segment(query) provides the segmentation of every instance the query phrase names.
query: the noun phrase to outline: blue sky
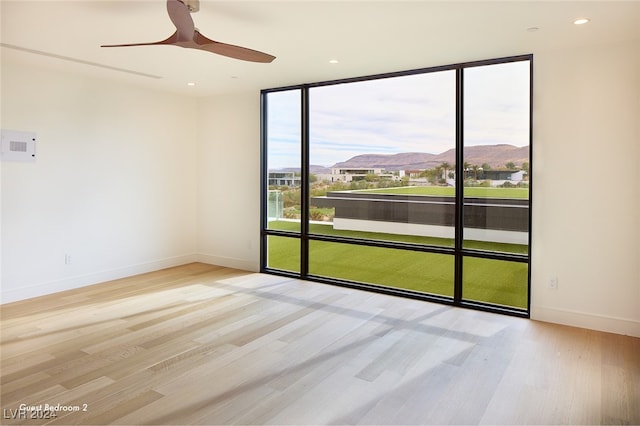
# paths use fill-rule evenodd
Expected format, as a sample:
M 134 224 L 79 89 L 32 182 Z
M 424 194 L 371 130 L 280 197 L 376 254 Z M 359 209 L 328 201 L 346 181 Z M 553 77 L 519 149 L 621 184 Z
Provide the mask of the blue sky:
M 330 166 L 360 154 L 392 154 L 402 152 L 425 152 L 437 154 L 455 147 L 455 71 L 444 71 L 435 73 L 422 74 L 319 87 L 310 89 L 310 163 L 316 165 Z M 465 145 L 509 144 L 517 146 L 528 145 L 529 62 L 506 63 L 465 69 Z M 300 95 L 297 91 L 273 92 L 268 95 L 268 147 L 269 169 L 288 167 L 299 167 L 300 149 Z

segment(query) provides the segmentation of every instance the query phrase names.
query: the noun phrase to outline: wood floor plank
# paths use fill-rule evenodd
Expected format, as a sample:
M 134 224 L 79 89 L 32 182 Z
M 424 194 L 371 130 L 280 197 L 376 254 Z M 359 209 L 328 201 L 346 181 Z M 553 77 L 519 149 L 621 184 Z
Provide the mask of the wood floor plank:
M 2 358 L 2 378 L 5 379 L 10 375 L 34 366 L 40 365 L 48 361 L 55 360 L 55 357 L 43 351 L 36 351 L 38 352 L 33 352 L 27 355 L 23 355 L 11 357 L 7 356 Z M 22 376 L 25 373 L 21 373 Z
M 509 317 L 216 266 L 195 263 L 1 306 L 0 402 L 3 410 L 14 410 L 21 404 L 60 404 L 67 407 L 86 407 L 86 411 L 64 411 L 52 420 L 3 418 L 2 424 L 441 424 L 640 424 L 640 339 Z

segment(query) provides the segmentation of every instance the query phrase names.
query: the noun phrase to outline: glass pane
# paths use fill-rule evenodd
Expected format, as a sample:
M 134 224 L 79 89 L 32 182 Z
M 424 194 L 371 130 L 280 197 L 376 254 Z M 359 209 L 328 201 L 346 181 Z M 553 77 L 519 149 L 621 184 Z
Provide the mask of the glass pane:
M 463 261 L 463 299 L 477 301 L 525 309 L 527 308 L 528 288 L 528 263 L 523 263 L 497 260 L 465 257 Z
M 310 109 L 310 156 L 311 172 L 310 205 L 311 233 L 409 242 L 442 246 L 453 246 L 454 228 L 454 189 L 452 185 L 455 156 L 455 71 L 444 71 L 426 74 L 414 75 L 311 88 L 309 93 Z
M 300 238 L 291 238 L 271 235 L 267 237 L 267 267 L 270 268 L 300 273 Z
M 464 235 L 463 247 L 492 251 L 527 253 L 529 225 L 529 169 L 530 61 L 522 61 L 469 68 L 464 70 Z
M 454 266 L 454 257 L 450 255 L 410 251 L 386 248 L 318 241 L 309 241 L 309 274 L 403 289 L 426 293 L 453 297 Z
M 301 90 L 290 90 L 292 91 L 272 92 L 267 94 L 267 148 L 268 192 L 266 197 L 267 203 L 267 228 L 272 229 L 285 229 L 291 231 L 300 232 L 301 180 L 300 181 L 301 165 Z

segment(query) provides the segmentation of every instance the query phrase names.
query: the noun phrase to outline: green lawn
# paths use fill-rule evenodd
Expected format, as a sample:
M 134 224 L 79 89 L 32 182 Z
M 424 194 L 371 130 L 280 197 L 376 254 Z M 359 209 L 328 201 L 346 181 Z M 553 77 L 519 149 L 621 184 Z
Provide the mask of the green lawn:
M 309 241 L 309 273 L 317 275 L 447 296 L 453 296 L 454 257 L 450 255 L 418 252 L 386 248 L 318 241 Z M 527 264 L 523 263 L 473 258 L 464 258 L 463 295 L 464 299 L 480 301 L 521 308 L 527 308 Z M 299 272 L 300 239 L 295 238 L 268 236 L 268 267 Z M 411 242 L 438 245 L 452 245 L 451 240 L 422 237 L 333 230 L 331 225 L 310 224 L 311 233 Z M 526 253 L 526 246 L 508 245 L 474 241 L 481 249 L 506 251 L 504 246 L 512 246 L 510 251 Z M 270 229 L 288 229 L 300 225 L 290 222 L 270 222 Z
M 358 191 L 359 192 L 366 192 L 386 194 L 421 195 L 444 196 L 455 196 L 455 187 L 427 186 L 406 186 L 402 187 L 375 189 Z M 529 188 L 504 188 L 482 187 L 464 187 L 464 195 L 467 197 L 505 198 L 527 199 L 529 195 Z
M 453 296 L 453 284 L 454 260 L 453 256 L 440 254 L 418 252 L 386 248 L 317 241 L 310 241 L 309 252 L 309 273 L 317 275 L 411 290 L 447 296 Z

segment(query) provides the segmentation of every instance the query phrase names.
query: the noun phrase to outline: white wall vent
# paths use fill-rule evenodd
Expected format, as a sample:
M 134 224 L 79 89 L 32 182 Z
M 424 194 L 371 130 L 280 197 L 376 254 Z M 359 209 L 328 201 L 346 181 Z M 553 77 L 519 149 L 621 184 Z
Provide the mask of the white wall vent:
M 34 162 L 36 155 L 36 132 L 30 132 L 7 130 L 1 130 L 1 144 L 0 155 L 3 161 Z

